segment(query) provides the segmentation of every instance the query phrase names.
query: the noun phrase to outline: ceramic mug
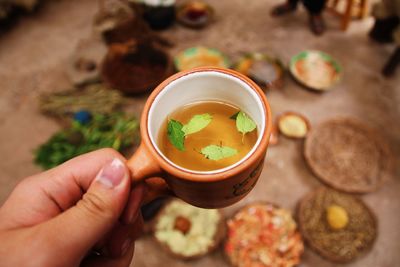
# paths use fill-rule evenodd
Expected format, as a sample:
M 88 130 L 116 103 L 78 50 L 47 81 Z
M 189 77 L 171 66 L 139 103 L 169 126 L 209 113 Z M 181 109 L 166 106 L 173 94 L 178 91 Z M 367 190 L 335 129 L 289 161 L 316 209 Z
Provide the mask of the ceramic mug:
M 164 194 L 172 194 L 192 205 L 204 208 L 219 208 L 228 206 L 237 202 L 250 192 L 255 185 L 260 175 L 265 157 L 272 125 L 271 111 L 264 93 L 252 80 L 237 72 L 226 69 L 203 67 L 177 73 L 160 84 L 152 93 L 145 104 L 141 119 L 141 143 L 138 149 L 127 163 L 132 175 L 133 183 L 146 182 L 149 187 L 149 198 Z M 255 145 L 244 158 L 234 164 L 224 168 L 211 171 L 196 171 L 184 168 L 172 162 L 162 153 L 157 144 L 160 129 L 169 114 L 179 108 L 191 102 L 215 100 L 235 105 L 248 114 L 257 123 L 258 137 Z

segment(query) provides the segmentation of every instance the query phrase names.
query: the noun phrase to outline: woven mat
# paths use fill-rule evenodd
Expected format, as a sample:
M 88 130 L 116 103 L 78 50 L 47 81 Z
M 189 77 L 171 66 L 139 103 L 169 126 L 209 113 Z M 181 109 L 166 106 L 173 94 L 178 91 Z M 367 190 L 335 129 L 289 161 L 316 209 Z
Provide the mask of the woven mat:
M 359 121 L 351 119 L 335 119 L 323 123 L 311 131 L 306 140 L 304 150 L 306 161 L 313 172 L 318 178 L 328 185 L 338 190 L 353 193 L 365 193 L 377 190 L 382 183 L 389 177 L 392 159 L 388 146 L 377 133 L 370 129 Z
M 312 249 L 325 258 L 331 261 L 341 263 L 346 263 L 354 260 L 369 251 L 373 245 L 377 235 L 377 221 L 375 216 L 362 200 L 351 195 L 343 193 L 323 187 L 322 187 L 305 196 L 300 202 L 297 215 L 300 229 L 304 239 Z M 332 205 L 337 205 L 344 208 L 348 214 L 349 220 L 347 225 L 342 229 L 332 229 L 328 224 L 326 217 L 326 209 Z

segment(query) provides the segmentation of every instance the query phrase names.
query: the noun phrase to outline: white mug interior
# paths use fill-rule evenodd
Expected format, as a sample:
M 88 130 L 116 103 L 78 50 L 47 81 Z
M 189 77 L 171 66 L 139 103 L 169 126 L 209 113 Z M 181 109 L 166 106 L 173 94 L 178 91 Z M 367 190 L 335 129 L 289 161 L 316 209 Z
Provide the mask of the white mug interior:
M 189 172 L 199 174 L 213 174 L 222 172 L 235 167 L 245 161 L 256 149 L 260 143 L 265 130 L 265 122 L 266 108 L 257 93 L 246 82 L 235 76 L 217 71 L 200 71 L 187 74 L 170 82 L 155 98 L 149 110 L 147 127 L 152 145 L 160 156 L 170 164 L 179 169 Z M 258 138 L 253 148 L 239 161 L 227 167 L 211 171 L 196 171 L 185 168 L 178 165 L 169 160 L 161 151 L 158 147 L 158 142 L 159 132 L 168 115 L 184 105 L 200 101 L 221 101 L 236 106 L 249 115 L 257 123 Z

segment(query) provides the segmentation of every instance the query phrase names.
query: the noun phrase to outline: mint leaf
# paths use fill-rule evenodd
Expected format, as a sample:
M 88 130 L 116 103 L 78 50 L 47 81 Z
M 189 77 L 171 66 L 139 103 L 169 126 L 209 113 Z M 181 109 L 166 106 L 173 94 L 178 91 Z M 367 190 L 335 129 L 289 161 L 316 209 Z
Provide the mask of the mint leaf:
M 205 114 L 197 115 L 193 116 L 187 124 L 185 124 L 182 128 L 183 133 L 184 131 L 185 136 L 193 133 L 198 132 L 204 128 L 211 122 L 212 118 L 212 117 L 210 114 L 206 113 Z
M 218 160 L 226 158 L 233 156 L 237 154 L 237 150 L 226 146 L 208 145 L 210 146 L 205 147 L 201 149 L 201 154 L 202 154 L 208 159 L 217 161 Z
M 236 124 L 237 130 L 243 134 L 243 135 L 249 132 L 252 132 L 255 128 L 256 130 L 256 125 L 254 121 L 248 116 L 244 113 L 245 112 L 240 111 L 237 116 L 236 120 Z
M 185 134 L 182 130 L 183 125 L 178 121 L 170 119 L 167 126 L 167 132 L 168 138 L 172 145 L 174 145 L 178 150 L 183 151 L 184 151 L 184 138 Z
M 230 115 L 230 119 L 236 120 L 238 115 L 240 111 L 236 113 L 231 116 Z

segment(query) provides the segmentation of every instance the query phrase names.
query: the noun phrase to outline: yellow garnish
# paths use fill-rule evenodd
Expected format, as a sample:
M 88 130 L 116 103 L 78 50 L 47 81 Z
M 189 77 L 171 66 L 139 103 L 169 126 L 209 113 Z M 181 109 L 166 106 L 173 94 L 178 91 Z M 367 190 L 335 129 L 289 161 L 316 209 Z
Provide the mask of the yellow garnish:
M 329 226 L 333 229 L 337 230 L 345 228 L 347 225 L 349 220 L 347 211 L 342 207 L 337 205 L 332 205 L 327 208 L 327 219 Z

